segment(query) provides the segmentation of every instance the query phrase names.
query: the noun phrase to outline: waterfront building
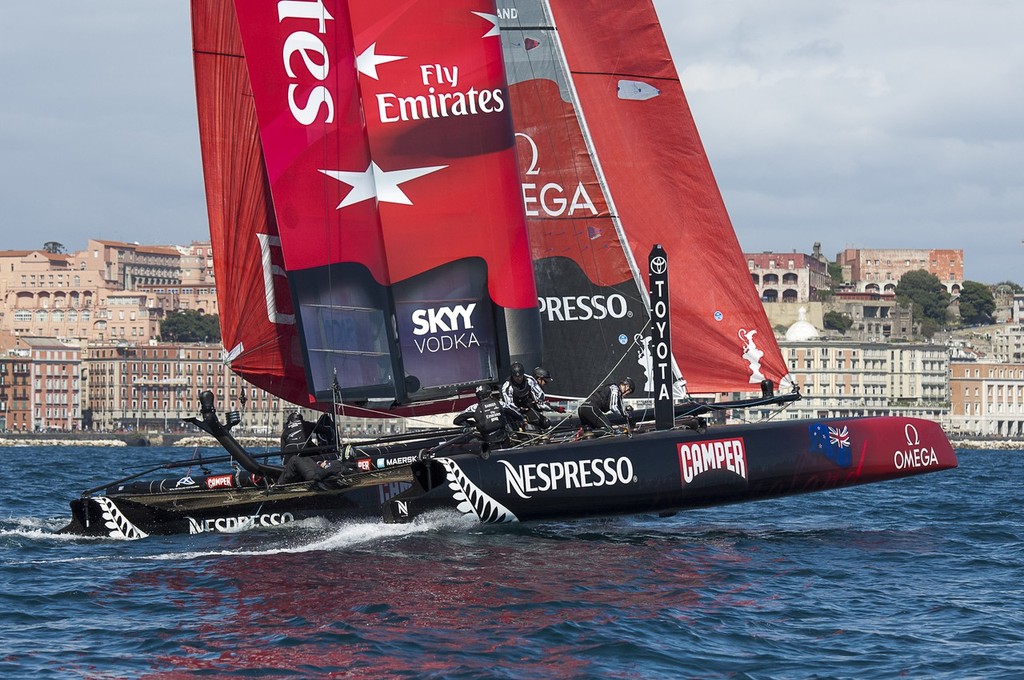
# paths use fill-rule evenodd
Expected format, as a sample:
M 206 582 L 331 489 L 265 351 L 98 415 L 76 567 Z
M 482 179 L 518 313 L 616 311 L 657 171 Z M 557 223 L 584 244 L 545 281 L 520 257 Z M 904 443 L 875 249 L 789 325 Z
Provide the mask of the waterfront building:
M 0 354 L 0 431 L 30 431 L 32 427 L 30 403 L 30 375 L 27 349 L 16 350 L 10 349 Z
M 90 346 L 85 362 L 88 387 L 88 403 L 87 428 L 102 430 L 137 430 L 176 431 L 182 429 L 181 420 L 198 414 L 198 394 L 205 390 L 213 391 L 219 412 L 243 411 L 244 423 L 238 431 L 268 434 L 280 432 L 286 405 L 278 398 L 250 385 L 231 372 L 226 363 L 223 349 L 217 343 L 138 343 L 118 342 Z
M 950 366 L 950 389 L 952 400 L 952 409 L 946 424 L 951 435 L 990 437 L 1024 437 L 1024 362 L 1002 363 L 983 361 L 970 361 L 954 360 Z
M 82 428 L 82 415 L 81 350 L 79 346 L 62 342 L 55 339 L 26 336 L 15 338 L 7 335 L 1 344 L 5 350 L 0 361 L 0 431 L 75 431 Z
M 947 383 L 949 361 L 946 348 L 940 345 L 924 344 L 863 342 L 833 338 L 817 339 L 781 339 L 779 344 L 790 367 L 792 377 L 800 387 L 803 398 L 789 407 L 786 412 L 789 418 L 819 418 L 900 415 L 940 420 L 950 411 Z

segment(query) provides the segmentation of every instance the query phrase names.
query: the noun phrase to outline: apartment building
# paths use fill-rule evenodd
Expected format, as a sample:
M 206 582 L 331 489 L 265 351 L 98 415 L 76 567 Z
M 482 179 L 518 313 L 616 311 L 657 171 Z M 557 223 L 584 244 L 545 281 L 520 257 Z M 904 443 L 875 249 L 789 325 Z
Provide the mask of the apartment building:
M 6 349 L 0 357 L 0 430 L 21 432 L 74 431 L 82 428 L 82 402 L 81 349 L 76 345 L 67 344 L 52 338 L 22 337 L 4 343 Z
M 1024 362 L 1002 363 L 982 361 L 964 361 L 954 360 L 950 365 L 951 412 L 948 421 L 948 431 L 954 435 L 994 437 L 1024 437 Z
M 803 399 L 786 409 L 789 418 L 816 418 L 873 416 L 895 414 L 939 420 L 949 412 L 948 373 L 949 361 L 947 349 L 943 345 L 858 342 L 833 339 L 797 340 L 781 340 L 779 344 L 794 379 L 800 387 Z

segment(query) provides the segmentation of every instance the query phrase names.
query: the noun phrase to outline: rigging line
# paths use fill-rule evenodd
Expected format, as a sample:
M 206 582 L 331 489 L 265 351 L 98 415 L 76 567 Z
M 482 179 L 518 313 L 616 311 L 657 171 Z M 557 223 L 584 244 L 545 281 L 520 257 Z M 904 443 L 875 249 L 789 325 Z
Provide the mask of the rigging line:
M 600 382 L 584 399 L 584 401 L 594 395 L 598 389 L 609 383 L 613 374 L 617 372 L 619 368 L 633 349 L 640 346 L 636 335 L 633 340 L 613 366 Z M 652 326 L 649 319 L 641 329 L 641 334 Z

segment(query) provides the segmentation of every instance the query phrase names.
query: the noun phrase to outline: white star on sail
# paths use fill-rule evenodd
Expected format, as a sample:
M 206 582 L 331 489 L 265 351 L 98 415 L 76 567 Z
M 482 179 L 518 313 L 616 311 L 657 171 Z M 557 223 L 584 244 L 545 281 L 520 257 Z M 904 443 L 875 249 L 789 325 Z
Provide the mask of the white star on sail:
M 482 36 L 483 38 L 492 37 L 496 37 L 500 35 L 500 32 L 498 23 L 498 19 L 497 15 L 473 11 L 472 13 L 492 23 L 492 27 L 486 34 Z
M 413 205 L 411 201 L 402 190 L 399 185 L 403 183 L 435 172 L 449 166 L 435 166 L 389 171 L 383 171 L 372 161 L 365 171 L 354 171 L 318 170 L 322 173 L 353 188 L 336 208 L 340 209 L 374 197 L 380 203 L 391 203 L 405 205 Z
M 357 57 L 357 70 L 367 76 L 378 81 L 377 66 L 407 58 L 404 56 L 378 55 L 375 53 L 376 43 L 372 43 L 364 52 Z

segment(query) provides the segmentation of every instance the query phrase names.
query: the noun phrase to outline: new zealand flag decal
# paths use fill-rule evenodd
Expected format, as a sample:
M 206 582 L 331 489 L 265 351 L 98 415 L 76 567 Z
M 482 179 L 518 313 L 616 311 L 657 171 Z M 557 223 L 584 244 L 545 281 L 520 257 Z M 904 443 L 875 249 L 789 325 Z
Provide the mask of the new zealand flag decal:
M 821 453 L 838 465 L 845 468 L 850 466 L 852 461 L 851 439 L 847 425 L 834 427 L 819 423 L 809 426 L 810 444 L 810 451 Z

